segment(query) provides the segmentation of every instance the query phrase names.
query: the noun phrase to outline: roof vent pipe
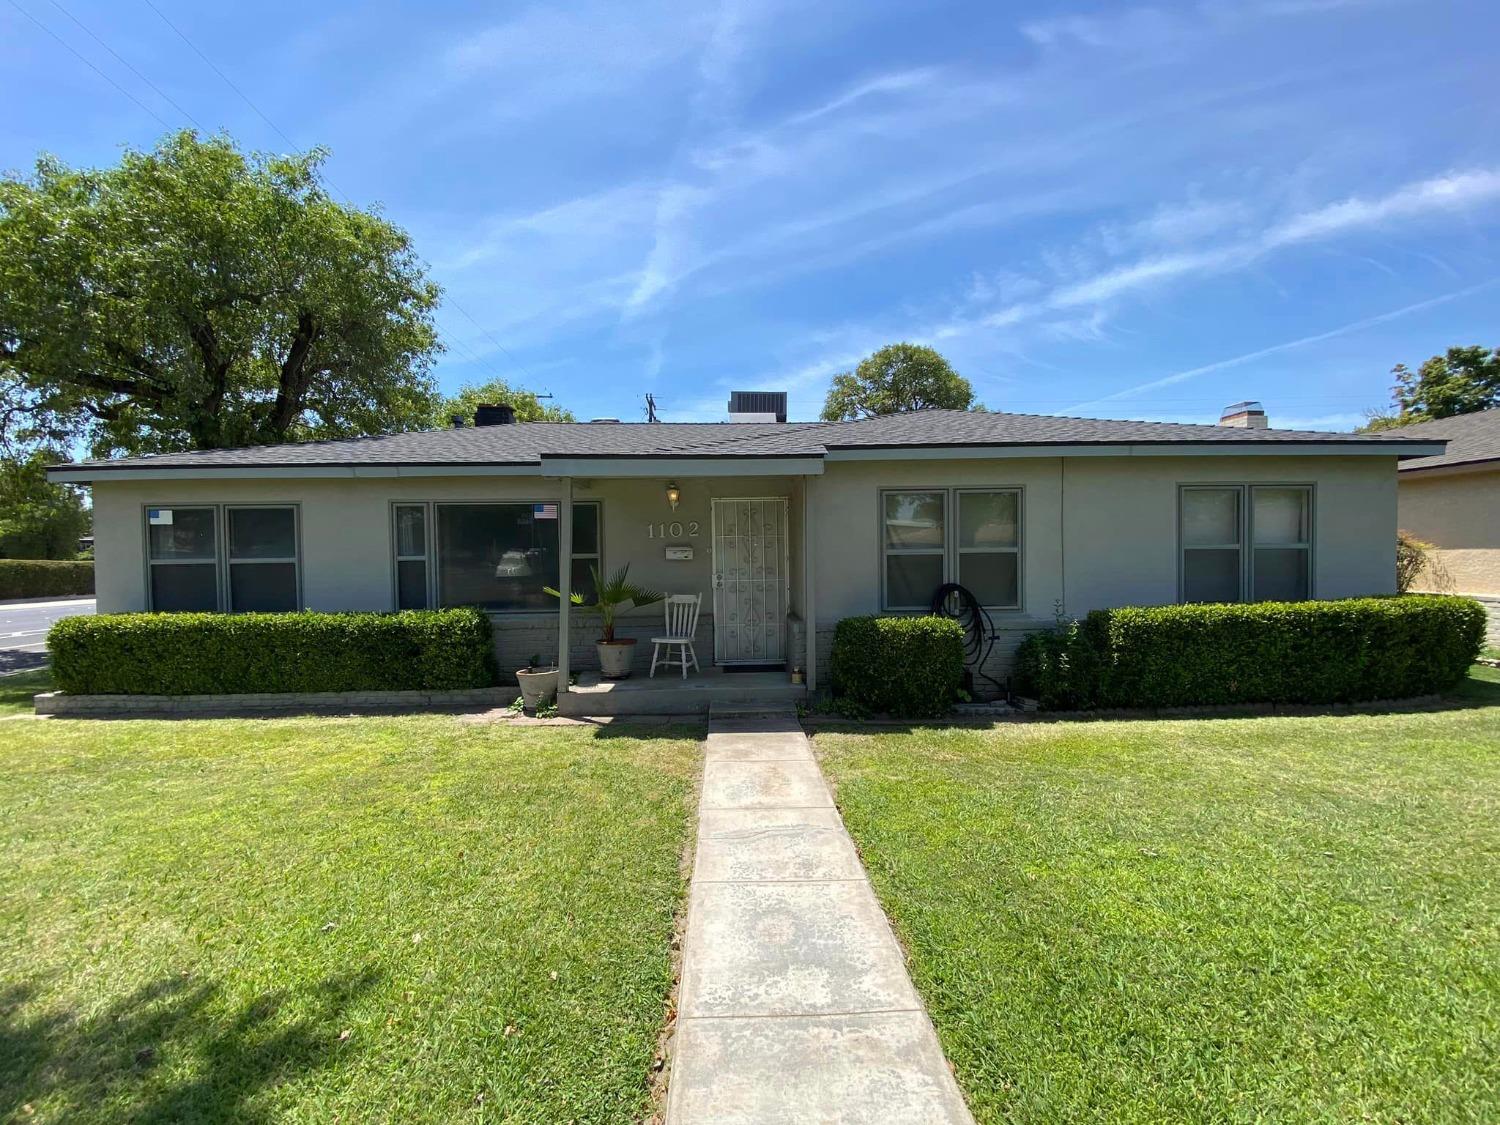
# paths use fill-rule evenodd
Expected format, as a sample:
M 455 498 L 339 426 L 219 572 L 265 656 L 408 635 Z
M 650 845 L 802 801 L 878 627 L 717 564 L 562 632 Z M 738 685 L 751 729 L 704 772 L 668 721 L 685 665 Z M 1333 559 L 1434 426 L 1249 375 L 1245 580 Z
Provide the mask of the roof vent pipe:
M 474 417 L 474 423 L 477 427 L 514 424 L 516 420 L 514 407 L 508 404 L 481 404 L 476 407 Z
M 1248 400 L 1232 404 L 1223 409 L 1218 425 L 1226 427 L 1254 429 L 1267 429 L 1269 424 L 1263 405 L 1259 401 Z
M 452 428 L 462 428 L 467 424 L 467 420 L 465 416 L 461 414 L 451 414 L 449 420 Z

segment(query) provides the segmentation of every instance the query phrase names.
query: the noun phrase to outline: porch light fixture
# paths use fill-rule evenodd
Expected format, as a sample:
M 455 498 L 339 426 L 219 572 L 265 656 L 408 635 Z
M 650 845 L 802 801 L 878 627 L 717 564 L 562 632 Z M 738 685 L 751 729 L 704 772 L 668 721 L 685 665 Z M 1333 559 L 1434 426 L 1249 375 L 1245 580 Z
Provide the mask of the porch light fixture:
M 674 512 L 678 507 L 681 495 L 678 485 L 674 482 L 669 482 L 666 487 L 666 497 L 670 507 Z

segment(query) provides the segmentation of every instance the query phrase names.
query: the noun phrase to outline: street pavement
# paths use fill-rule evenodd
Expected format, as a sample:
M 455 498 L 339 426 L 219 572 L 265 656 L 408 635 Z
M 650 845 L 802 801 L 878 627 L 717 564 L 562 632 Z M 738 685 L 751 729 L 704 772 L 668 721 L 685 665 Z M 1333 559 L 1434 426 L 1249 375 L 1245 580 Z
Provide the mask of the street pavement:
M 89 598 L 63 598 L 0 602 L 0 675 L 40 667 L 47 664 L 46 635 L 52 624 L 64 617 L 95 613 L 95 599 Z

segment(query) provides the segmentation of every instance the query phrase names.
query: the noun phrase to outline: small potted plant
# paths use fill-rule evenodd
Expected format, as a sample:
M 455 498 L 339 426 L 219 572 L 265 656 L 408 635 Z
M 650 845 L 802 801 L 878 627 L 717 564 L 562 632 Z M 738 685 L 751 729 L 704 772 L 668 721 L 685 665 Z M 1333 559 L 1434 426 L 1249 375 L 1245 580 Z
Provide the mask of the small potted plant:
M 597 567 L 590 567 L 597 595 L 593 602 L 586 602 L 583 595 L 577 591 L 571 594 L 570 603 L 590 612 L 597 613 L 601 619 L 601 637 L 596 643 L 603 678 L 622 679 L 630 676 L 636 642 L 635 638 L 615 638 L 615 615 L 625 608 L 655 604 L 663 599 L 663 594 L 632 584 L 628 578 L 628 563 L 610 575 L 606 582 Z M 552 588 L 545 588 L 547 593 L 560 598 L 560 592 Z
M 558 683 L 558 670 L 555 666 L 543 665 L 539 654 L 532 654 L 527 667 L 516 671 L 516 677 L 520 687 L 524 711 L 528 714 L 534 714 L 539 708 L 547 706 L 555 699 Z

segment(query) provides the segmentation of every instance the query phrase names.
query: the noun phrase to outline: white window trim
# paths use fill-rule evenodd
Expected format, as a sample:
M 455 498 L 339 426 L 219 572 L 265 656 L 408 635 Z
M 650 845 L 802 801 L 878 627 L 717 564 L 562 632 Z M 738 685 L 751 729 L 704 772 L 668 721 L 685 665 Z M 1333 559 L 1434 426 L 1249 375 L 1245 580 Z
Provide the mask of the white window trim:
M 391 607 L 399 609 L 399 571 L 396 563 L 403 561 L 424 561 L 427 587 L 427 607 L 433 609 L 446 608 L 440 604 L 438 583 L 439 559 L 437 528 L 437 509 L 444 507 L 507 506 L 532 506 L 545 503 L 557 503 L 561 519 L 561 501 L 554 498 L 505 498 L 484 497 L 472 499 L 416 500 L 394 500 L 390 502 L 389 535 L 389 556 L 391 560 Z M 398 555 L 397 510 L 403 507 L 421 507 L 424 511 L 424 555 Z M 602 573 L 605 548 L 603 502 L 597 499 L 574 499 L 571 507 L 592 506 L 596 511 L 598 551 L 594 553 L 573 552 L 572 560 L 586 559 L 594 561 Z M 488 614 L 522 615 L 538 613 L 536 608 L 506 609 L 485 609 Z
M 1258 481 L 1217 481 L 1182 483 L 1178 485 L 1177 524 L 1178 604 L 1189 604 L 1186 599 L 1186 551 L 1191 550 L 1237 550 L 1239 554 L 1239 595 L 1236 604 L 1254 604 L 1254 556 L 1257 546 L 1254 541 L 1253 496 L 1257 489 L 1301 490 L 1307 495 L 1307 539 L 1302 543 L 1268 544 L 1258 549 L 1303 550 L 1306 555 L 1308 599 L 1316 599 L 1316 557 L 1315 553 L 1317 506 L 1315 482 L 1262 480 Z M 1237 490 L 1239 543 L 1185 545 L 1183 539 L 1183 495 L 1193 490 Z
M 1025 603 L 1024 542 L 1025 489 L 1020 485 L 970 486 L 950 486 L 881 487 L 878 491 L 877 526 L 880 554 L 880 611 L 884 613 L 930 613 L 931 606 L 894 606 L 889 603 L 887 558 L 891 556 L 939 556 L 942 561 L 942 583 L 959 582 L 959 559 L 966 554 L 1015 554 L 1017 561 L 1017 595 L 1015 604 L 983 605 L 990 612 L 1021 613 Z M 943 497 L 944 525 L 943 547 L 893 548 L 886 545 L 886 495 L 935 492 Z M 1012 547 L 960 547 L 958 525 L 960 498 L 963 494 L 989 494 L 1014 493 L 1017 503 L 1017 544 Z

